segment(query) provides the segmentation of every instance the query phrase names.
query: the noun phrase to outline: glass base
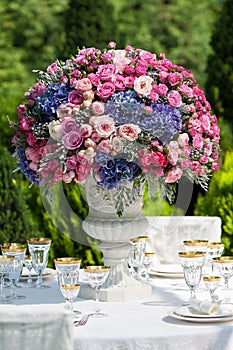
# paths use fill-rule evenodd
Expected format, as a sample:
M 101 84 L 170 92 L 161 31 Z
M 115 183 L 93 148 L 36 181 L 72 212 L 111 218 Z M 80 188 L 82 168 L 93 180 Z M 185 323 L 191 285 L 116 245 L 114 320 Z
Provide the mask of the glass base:
M 99 311 L 101 312 L 95 312 L 88 315 L 91 317 L 98 318 L 107 317 L 108 315 L 109 314 Z

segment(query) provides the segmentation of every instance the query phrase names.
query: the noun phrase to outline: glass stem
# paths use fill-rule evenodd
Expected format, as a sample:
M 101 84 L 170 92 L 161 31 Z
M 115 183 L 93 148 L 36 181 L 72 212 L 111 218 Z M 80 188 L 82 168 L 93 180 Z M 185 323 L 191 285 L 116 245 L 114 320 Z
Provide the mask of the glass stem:
M 37 282 L 36 283 L 37 287 L 39 287 L 43 284 L 42 275 L 42 269 L 41 269 L 38 274 Z
M 196 299 L 195 291 L 194 287 L 190 287 L 190 294 L 191 292 L 190 300 L 192 300 Z
M 96 313 L 100 312 L 99 299 L 99 289 L 97 286 L 95 289 L 96 297 L 96 301 L 95 299 L 96 304 L 94 312 L 95 311 Z
M 2 300 L 3 292 L 4 278 L 1 274 L 0 279 L 0 297 Z
M 224 277 L 224 284 L 225 290 L 226 290 L 230 289 L 228 287 L 228 278 L 226 277 Z
M 16 295 L 16 281 L 14 278 L 11 283 L 11 293 L 12 297 L 15 297 Z

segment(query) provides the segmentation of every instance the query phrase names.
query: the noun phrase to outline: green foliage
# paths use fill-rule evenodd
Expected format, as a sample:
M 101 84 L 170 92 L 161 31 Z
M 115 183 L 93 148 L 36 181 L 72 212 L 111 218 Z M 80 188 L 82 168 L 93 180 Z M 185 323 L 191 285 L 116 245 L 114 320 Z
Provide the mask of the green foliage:
M 22 174 L 13 173 L 15 166 L 14 160 L 12 159 L 11 155 L 7 149 L 3 149 L 1 153 L 0 162 L 0 238 L 0 245 L 4 242 L 16 242 L 25 243 L 26 239 L 38 234 L 38 228 L 37 224 L 33 219 L 30 208 L 26 202 L 27 200 L 27 187 L 29 185 L 22 181 Z
M 219 1 L 215 0 L 209 0 L 203 1 L 195 0 L 191 1 L 183 0 L 170 1 L 158 0 L 149 0 L 145 2 L 138 0 L 119 1 L 112 0 L 112 3 L 117 3 L 116 8 L 118 16 L 118 23 L 120 35 L 120 39 L 118 47 L 123 47 L 127 44 L 157 53 L 164 52 L 169 59 L 176 63 L 185 67 L 193 72 L 199 84 L 203 87 L 206 78 L 205 73 L 207 56 L 211 53 L 211 48 L 209 44 L 214 19 L 219 7 Z
M 76 53 L 77 47 L 82 48 L 83 46 L 88 47 L 97 47 L 101 49 L 105 48 L 109 41 L 113 40 L 117 40 L 117 24 L 114 17 L 114 8 L 112 4 L 107 1 L 97 0 L 69 0 L 69 5 L 68 9 L 65 13 L 65 22 L 66 42 L 64 51 L 67 56 Z
M 218 116 L 222 116 L 224 120 L 228 121 L 233 129 L 233 121 L 232 114 L 233 106 L 232 102 L 233 88 L 233 54 L 232 56 L 233 48 L 233 4 L 232 0 L 225 0 L 221 11 L 216 21 L 211 41 L 211 45 L 213 49 L 213 54 L 209 55 L 207 67 L 208 79 L 206 85 L 207 97 L 213 107 L 213 109 Z
M 233 187 L 233 151 L 227 151 L 225 157 L 224 163 L 222 167 L 218 172 L 214 174 L 209 187 L 209 191 L 204 195 L 199 195 L 195 208 L 194 213 L 196 215 L 219 216 L 222 220 L 222 240 L 225 244 L 225 254 L 233 255 Z

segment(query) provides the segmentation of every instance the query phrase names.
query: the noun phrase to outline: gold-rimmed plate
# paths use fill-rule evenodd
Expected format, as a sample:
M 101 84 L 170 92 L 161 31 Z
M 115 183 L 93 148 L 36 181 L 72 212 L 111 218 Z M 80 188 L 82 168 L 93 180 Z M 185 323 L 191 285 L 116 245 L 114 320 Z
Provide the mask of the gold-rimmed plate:
M 206 322 L 224 322 L 233 320 L 233 311 L 231 308 L 227 309 L 227 308 L 220 309 L 218 313 L 214 314 L 203 314 L 196 312 L 188 307 L 186 306 L 182 306 L 184 307 L 177 307 L 170 310 L 169 309 L 168 315 L 173 318 L 185 321 L 192 322 L 197 322 L 201 323 Z

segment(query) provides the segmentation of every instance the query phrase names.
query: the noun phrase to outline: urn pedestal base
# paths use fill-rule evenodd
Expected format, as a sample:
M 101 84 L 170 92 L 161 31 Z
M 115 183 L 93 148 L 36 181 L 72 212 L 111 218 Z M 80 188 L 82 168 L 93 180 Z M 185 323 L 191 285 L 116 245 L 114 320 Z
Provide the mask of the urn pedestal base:
M 138 281 L 132 277 L 129 271 L 128 265 L 128 261 L 129 251 L 131 247 L 130 243 L 104 242 L 97 247 L 103 252 L 103 259 L 105 265 L 111 266 L 109 276 L 105 284 L 100 290 L 100 301 L 129 301 L 143 299 L 151 296 L 152 290 L 150 285 L 142 282 Z M 90 299 L 95 299 L 95 291 L 90 287 L 86 284 L 81 284 L 79 295 L 81 298 Z

